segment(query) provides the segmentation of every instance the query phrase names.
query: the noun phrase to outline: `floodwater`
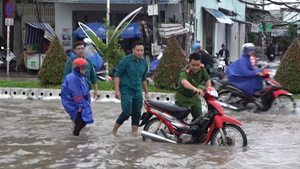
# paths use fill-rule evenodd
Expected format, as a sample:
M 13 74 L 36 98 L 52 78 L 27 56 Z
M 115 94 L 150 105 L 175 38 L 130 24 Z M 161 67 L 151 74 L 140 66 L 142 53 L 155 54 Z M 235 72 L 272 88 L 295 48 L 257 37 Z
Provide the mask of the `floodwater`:
M 113 136 L 108 134 L 111 130 L 120 111 L 120 104 L 116 103 L 103 103 L 93 102 L 92 105 L 95 123 L 89 126 L 81 132 L 79 137 L 72 136 L 71 124 L 68 116 L 63 109 L 59 100 L 51 101 L 16 100 L 0 100 L 0 112 L 1 118 L 0 129 L 0 168 L 7 169 L 49 169 L 53 168 L 58 169 L 81 169 L 85 168 L 94 169 L 123 169 L 146 168 L 153 169 L 172 168 L 176 169 L 189 168 L 193 169 L 204 168 L 239 168 L 256 168 L 300 168 L 300 161 L 299 144 L 300 146 L 299 112 L 279 111 L 271 113 L 265 113 L 255 114 L 247 112 L 240 113 L 230 112 L 226 114 L 239 120 L 244 124 L 243 128 L 248 138 L 248 146 L 244 148 L 218 147 L 219 146 L 187 144 L 174 144 L 158 142 L 143 142 L 140 134 L 136 135 L 131 134 L 130 120 L 124 123 L 124 125 L 120 128 L 117 136 Z

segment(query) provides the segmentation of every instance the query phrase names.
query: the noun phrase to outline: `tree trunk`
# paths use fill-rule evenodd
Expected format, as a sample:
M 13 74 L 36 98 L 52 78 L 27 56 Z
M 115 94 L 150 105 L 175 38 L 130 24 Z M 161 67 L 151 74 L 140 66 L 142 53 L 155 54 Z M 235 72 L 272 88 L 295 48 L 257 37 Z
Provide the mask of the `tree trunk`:
M 14 14 L 14 27 L 13 25 L 14 30 L 14 34 L 13 39 L 14 49 L 13 53 L 14 53 L 16 57 L 17 67 L 17 71 L 20 72 L 26 71 L 25 64 L 24 65 L 23 50 L 22 33 L 22 24 L 21 26 L 22 20 L 22 14 L 19 14 L 16 8 L 16 0 L 11 0 L 15 7 Z

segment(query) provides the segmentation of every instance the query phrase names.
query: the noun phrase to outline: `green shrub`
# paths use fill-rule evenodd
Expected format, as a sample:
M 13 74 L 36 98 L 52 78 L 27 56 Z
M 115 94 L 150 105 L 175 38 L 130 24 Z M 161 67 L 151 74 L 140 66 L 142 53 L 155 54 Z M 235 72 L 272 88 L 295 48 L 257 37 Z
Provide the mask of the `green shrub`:
M 41 68 L 39 72 L 38 79 L 41 83 L 43 85 L 55 85 L 62 84 L 64 70 L 64 66 L 67 59 L 68 58 L 60 41 L 58 37 L 56 36 L 52 42 L 44 60 Z
M 123 39 L 118 37 L 119 34 L 125 29 L 128 24 L 126 21 L 122 26 L 121 26 L 119 30 L 118 29 L 114 35 L 115 30 L 115 26 L 110 27 L 107 20 L 104 17 L 105 22 L 105 26 L 108 31 L 108 39 L 110 39 L 108 45 L 99 37 L 96 36 L 91 33 L 88 32 L 88 34 L 91 38 L 91 39 L 94 43 L 95 48 L 100 55 L 104 58 L 104 61 L 108 61 L 109 65 L 109 70 L 111 74 L 113 69 L 115 65 L 117 65 L 120 59 L 125 56 L 125 54 L 123 50 L 119 49 L 119 41 L 122 41 Z
M 174 35 L 169 39 L 166 49 L 164 51 L 163 56 L 160 60 L 155 70 L 153 77 L 154 82 L 157 87 L 165 89 L 176 89 L 178 85 L 179 77 L 180 70 L 188 63 L 184 55 L 184 53 L 179 43 Z
M 292 43 L 288 48 L 288 49 L 285 53 L 274 78 L 275 79 L 282 85 L 284 89 L 290 92 L 295 93 L 300 93 L 300 73 L 299 75 L 300 69 L 300 46 L 298 41 L 295 37 Z

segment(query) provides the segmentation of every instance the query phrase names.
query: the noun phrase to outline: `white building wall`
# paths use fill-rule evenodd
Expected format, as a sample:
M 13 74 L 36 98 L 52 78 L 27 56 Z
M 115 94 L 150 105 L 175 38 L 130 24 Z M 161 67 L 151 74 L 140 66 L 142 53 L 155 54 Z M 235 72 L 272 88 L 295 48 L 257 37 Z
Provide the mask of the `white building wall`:
M 246 31 L 245 33 L 246 25 L 244 24 L 239 24 L 239 35 L 240 33 L 239 38 L 239 44 L 238 49 L 239 53 L 238 56 L 240 57 L 242 54 L 243 53 L 242 46 L 245 42 Z
M 227 45 L 227 49 L 229 50 L 230 54 L 230 61 L 234 62 L 236 60 L 240 57 L 239 54 L 239 49 L 238 51 L 239 43 L 239 25 L 240 24 L 236 23 L 227 27 L 231 28 L 229 30 L 228 28 L 229 39 L 229 43 Z
M 222 23 L 218 23 L 217 26 L 218 24 L 218 30 L 217 37 L 216 48 L 218 53 L 218 48 L 219 50 L 221 49 L 221 45 L 223 44 L 227 45 L 226 40 L 226 24 Z

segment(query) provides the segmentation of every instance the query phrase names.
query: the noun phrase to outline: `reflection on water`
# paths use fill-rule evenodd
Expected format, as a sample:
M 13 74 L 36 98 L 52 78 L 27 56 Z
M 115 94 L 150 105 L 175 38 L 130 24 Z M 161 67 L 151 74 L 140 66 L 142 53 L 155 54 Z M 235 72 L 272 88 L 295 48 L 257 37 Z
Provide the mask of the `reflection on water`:
M 63 169 L 78 168 L 95 168 L 99 169 L 110 168 L 117 169 L 126 168 L 130 169 L 137 168 L 173 168 L 177 169 L 188 168 L 278 168 L 285 166 L 282 168 L 296 168 L 300 167 L 299 160 L 300 156 L 298 151 L 300 142 L 299 123 L 299 113 L 290 113 L 286 111 L 279 111 L 271 113 L 252 114 L 247 112 L 241 113 L 230 112 L 226 114 L 239 120 L 244 124 L 243 128 L 247 135 L 249 147 L 243 148 L 218 147 L 214 146 L 190 144 L 172 144 L 157 142 L 144 142 L 140 135 L 134 135 L 130 133 L 130 121 L 125 123 L 120 129 L 117 136 L 108 135 L 120 111 L 120 105 L 115 103 L 92 103 L 95 123 L 90 125 L 81 134 L 78 138 L 71 135 L 71 124 L 68 116 L 64 111 L 59 101 L 45 101 L 1 100 L 0 107 L 2 121 L 0 125 L 0 168 L 8 169 L 13 168 L 38 168 L 42 169 L 49 168 L 59 168 Z

